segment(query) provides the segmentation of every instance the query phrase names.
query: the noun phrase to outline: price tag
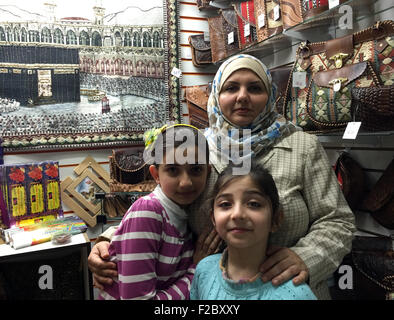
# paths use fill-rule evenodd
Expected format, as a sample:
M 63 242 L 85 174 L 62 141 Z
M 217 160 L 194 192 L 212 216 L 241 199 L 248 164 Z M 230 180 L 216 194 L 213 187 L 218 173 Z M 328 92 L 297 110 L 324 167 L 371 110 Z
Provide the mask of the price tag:
M 258 17 L 258 27 L 261 28 L 265 26 L 265 16 L 264 14 L 260 14 Z
M 232 32 L 228 34 L 228 44 L 230 44 L 234 43 L 234 32 Z
M 280 16 L 280 5 L 276 5 L 274 8 L 274 21 L 275 21 L 279 20 Z
M 343 139 L 356 139 L 357 135 L 361 125 L 361 122 L 350 122 L 348 123 L 343 136 Z
M 171 75 L 176 76 L 174 77 L 180 78 L 181 74 L 182 74 L 181 70 L 175 67 L 174 67 L 171 72 Z
M 329 0 L 329 9 L 331 9 L 339 5 L 340 3 L 340 1 L 338 0 Z
M 293 72 L 293 87 L 297 87 L 302 89 L 306 87 L 306 72 Z
M 248 37 L 250 34 L 250 24 L 248 23 L 244 25 L 244 37 Z
M 205 41 L 209 42 L 210 40 L 210 36 L 209 32 L 204 32 L 204 41 Z

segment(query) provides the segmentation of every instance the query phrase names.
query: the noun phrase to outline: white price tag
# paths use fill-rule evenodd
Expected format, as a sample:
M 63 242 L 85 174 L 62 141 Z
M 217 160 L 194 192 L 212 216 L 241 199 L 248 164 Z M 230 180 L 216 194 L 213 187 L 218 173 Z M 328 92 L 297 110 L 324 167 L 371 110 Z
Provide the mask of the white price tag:
M 232 32 L 228 34 L 228 44 L 230 44 L 234 43 L 234 32 Z
M 339 0 L 329 0 L 329 9 L 331 9 L 339 5 L 340 4 Z
M 181 74 L 182 74 L 181 70 L 175 67 L 174 67 L 171 72 L 171 75 L 176 76 L 174 77 L 180 78 Z
M 361 125 L 361 122 L 350 122 L 348 123 L 343 136 L 343 139 L 356 139 L 357 135 Z
M 250 24 L 248 23 L 244 25 L 244 37 L 248 37 L 250 34 Z
M 258 27 L 261 28 L 265 26 L 265 16 L 266 15 L 262 14 L 258 16 Z
M 306 72 L 293 72 L 293 81 L 292 85 L 293 87 L 297 87 L 302 89 L 306 87 Z
M 280 16 L 280 5 L 276 5 L 274 8 L 274 21 L 275 21 L 279 20 Z
M 204 41 L 205 41 L 209 42 L 210 40 L 210 36 L 209 32 L 204 32 Z

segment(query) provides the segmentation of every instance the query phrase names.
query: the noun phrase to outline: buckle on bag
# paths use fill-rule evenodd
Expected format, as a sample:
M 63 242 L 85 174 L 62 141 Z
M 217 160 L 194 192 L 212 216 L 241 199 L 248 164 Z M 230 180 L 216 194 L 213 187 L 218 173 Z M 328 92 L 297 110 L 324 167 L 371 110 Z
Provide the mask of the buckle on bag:
M 330 60 L 334 60 L 336 68 L 338 69 L 342 67 L 343 65 L 343 59 L 347 58 L 349 55 L 350 54 L 343 53 L 338 53 L 328 59 Z
M 336 78 L 338 79 L 334 79 L 329 82 L 329 84 L 333 86 L 334 93 L 335 92 L 341 91 L 340 90 L 342 86 L 342 83 L 346 82 L 349 79 L 345 78 Z

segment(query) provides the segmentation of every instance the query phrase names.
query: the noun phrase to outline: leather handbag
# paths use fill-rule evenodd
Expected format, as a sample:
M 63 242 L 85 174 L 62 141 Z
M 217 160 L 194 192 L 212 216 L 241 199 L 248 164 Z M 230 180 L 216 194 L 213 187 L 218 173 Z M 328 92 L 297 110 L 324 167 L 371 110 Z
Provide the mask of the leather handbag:
M 197 85 L 195 86 L 185 87 L 185 98 L 189 112 L 190 124 L 198 128 L 206 128 L 209 126 L 208 119 L 207 110 L 207 106 L 209 95 L 209 85 Z
M 374 87 L 386 84 L 394 80 L 394 73 L 389 70 L 394 70 L 394 62 L 390 57 L 394 54 L 392 38 L 394 34 L 394 21 L 388 20 L 381 22 L 377 22 L 374 26 L 344 37 L 323 42 L 310 43 L 306 42 L 302 43 L 297 50 L 296 59 L 287 85 L 285 101 L 283 107 L 283 113 L 290 121 L 308 131 L 327 131 L 342 128 L 352 119 L 351 92 L 352 88 Z M 293 80 L 296 72 L 303 77 L 305 86 L 293 86 Z
M 354 271 L 353 278 L 355 295 L 358 300 L 394 300 L 394 252 L 392 248 L 392 239 L 386 236 L 382 237 L 366 237 L 356 236 L 353 241 L 351 256 L 351 261 L 354 267 Z
M 208 21 L 210 37 L 211 48 L 212 56 L 212 61 L 217 62 L 224 59 L 233 54 L 237 53 L 240 49 L 239 34 L 237 18 L 234 8 L 230 8 L 226 9 L 220 9 L 220 15 L 212 17 L 208 17 Z
M 212 57 L 211 50 L 210 41 L 205 41 L 204 39 L 204 35 L 195 35 L 189 36 L 188 41 L 190 45 L 191 49 L 192 57 L 192 62 L 195 67 L 202 67 L 208 65 L 212 63 Z
M 233 5 L 237 16 L 238 27 L 240 38 L 240 42 L 241 48 L 245 48 L 247 46 L 257 42 L 257 36 L 255 16 L 254 7 L 254 0 L 237 3 Z
M 198 0 L 196 1 L 198 9 L 201 10 L 217 10 L 217 7 L 211 6 L 210 4 L 210 0 Z
M 288 29 L 304 21 L 303 17 L 302 4 L 302 0 L 280 0 L 281 11 L 282 13 L 283 27 L 284 29 Z
M 109 157 L 110 177 L 111 179 L 109 185 L 111 192 L 131 192 L 135 191 L 140 192 L 146 192 L 153 191 L 156 186 L 156 182 L 152 178 L 149 172 L 148 165 L 144 162 L 143 155 L 144 147 L 133 147 L 133 148 L 114 150 L 112 152 L 112 156 Z
M 282 16 L 280 8 L 280 1 L 278 0 L 265 0 L 267 18 L 268 28 L 268 37 L 270 37 L 274 35 L 279 34 L 283 32 L 283 25 Z
M 257 38 L 259 42 L 263 41 L 268 38 L 268 30 L 267 15 L 265 3 L 265 0 L 254 0 L 254 8 L 256 25 L 257 33 Z
M 285 98 L 286 88 L 290 74 L 292 69 L 293 63 L 289 63 L 284 65 L 283 65 L 273 68 L 269 70 L 272 78 L 272 82 L 276 88 L 275 93 L 275 101 L 276 111 L 280 113 L 283 111 L 282 108 L 278 108 L 278 106 L 282 106 Z
M 342 152 L 338 158 L 334 166 L 334 170 L 336 175 L 342 191 L 347 201 L 349 206 L 353 211 L 359 207 L 362 201 L 365 194 L 366 178 L 363 169 L 357 161 L 352 158 L 348 152 Z
M 379 222 L 383 226 L 389 229 L 394 229 L 394 159 L 393 159 L 381 176 L 372 189 L 366 196 L 362 204 L 362 209 L 369 212 L 375 220 Z
M 390 131 L 394 130 L 394 85 L 389 86 L 383 86 L 363 88 L 352 88 L 352 112 L 355 117 L 355 121 L 361 121 L 361 127 L 369 131 Z

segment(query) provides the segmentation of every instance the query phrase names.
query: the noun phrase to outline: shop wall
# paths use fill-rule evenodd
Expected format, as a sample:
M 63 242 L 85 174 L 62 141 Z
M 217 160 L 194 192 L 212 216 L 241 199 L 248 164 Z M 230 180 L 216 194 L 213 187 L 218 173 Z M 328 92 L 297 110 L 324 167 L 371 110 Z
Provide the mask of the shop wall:
M 324 136 L 320 138 L 326 150 L 331 163 L 334 164 L 340 152 L 346 149 L 360 163 L 367 175 L 369 187 L 374 184 L 393 158 L 394 152 L 394 134 L 384 136 L 364 136 L 354 141 L 343 141 L 340 136 Z M 207 13 L 201 13 L 197 8 L 195 1 L 179 1 L 180 50 L 181 54 L 182 87 L 194 85 L 205 84 L 212 80 L 218 66 L 214 65 L 204 68 L 196 68 L 192 65 L 190 48 L 188 42 L 189 35 L 198 34 L 208 32 Z M 108 158 L 111 153 L 111 148 L 106 149 L 65 151 L 13 154 L 6 154 L 4 158 L 5 163 L 14 163 L 51 160 L 59 161 L 60 167 L 60 175 L 61 181 L 69 176 L 73 177 L 73 169 L 88 156 L 92 156 L 103 168 L 109 172 L 108 165 Z M 273 55 L 262 59 L 270 68 L 293 61 L 297 45 Z M 371 26 L 373 20 L 393 19 L 394 9 L 382 13 L 357 22 L 355 27 L 360 28 Z M 311 41 L 321 41 L 328 37 L 340 36 L 340 30 L 328 30 L 327 34 L 321 33 L 313 33 L 307 35 Z M 92 240 L 104 229 L 110 225 L 119 223 L 115 221 L 104 226 L 100 224 L 89 230 L 89 235 Z M 188 123 L 188 112 L 182 93 L 183 122 Z M 360 222 L 370 225 L 374 228 L 381 228 L 368 218 Z M 387 6 L 389 1 L 381 0 L 376 3 L 377 8 Z M 65 214 L 74 213 L 70 209 L 64 206 Z

